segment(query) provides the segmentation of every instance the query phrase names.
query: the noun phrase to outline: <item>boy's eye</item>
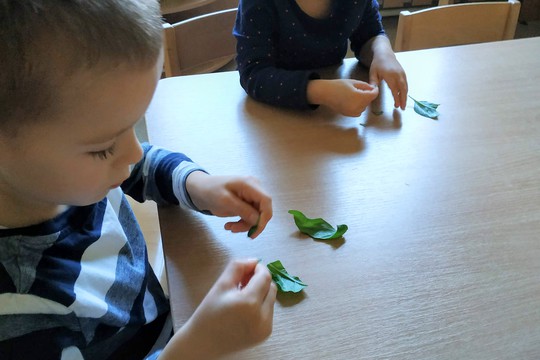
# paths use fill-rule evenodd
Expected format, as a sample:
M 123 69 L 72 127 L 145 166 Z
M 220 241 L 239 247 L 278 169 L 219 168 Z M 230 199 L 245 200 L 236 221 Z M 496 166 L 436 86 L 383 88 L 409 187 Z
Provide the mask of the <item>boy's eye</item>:
M 114 145 L 107 149 L 100 151 L 90 152 L 90 153 L 92 156 L 101 160 L 105 160 L 109 158 L 107 157 L 114 155 L 114 149 L 115 151 Z

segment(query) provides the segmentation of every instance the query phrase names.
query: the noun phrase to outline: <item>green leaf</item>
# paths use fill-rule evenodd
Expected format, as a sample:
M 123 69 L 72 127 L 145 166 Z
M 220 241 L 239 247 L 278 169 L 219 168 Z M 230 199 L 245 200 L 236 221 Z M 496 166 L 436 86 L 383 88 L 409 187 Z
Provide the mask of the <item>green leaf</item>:
M 268 264 L 266 264 L 272 276 L 273 281 L 275 282 L 277 286 L 279 291 L 284 292 L 290 292 L 297 293 L 303 290 L 306 286 L 308 285 L 304 283 L 297 277 L 290 275 L 279 260 L 277 260 Z
M 338 225 L 336 230 L 335 228 L 327 222 L 321 218 L 312 219 L 308 218 L 301 212 L 297 210 L 289 210 L 288 213 L 292 214 L 294 218 L 295 223 L 300 231 L 305 234 L 306 234 L 315 239 L 322 240 L 328 240 L 337 239 L 343 236 L 343 235 L 348 229 L 347 225 Z
M 258 225 L 257 224 L 253 226 L 249 229 L 249 230 L 247 234 L 248 238 L 249 236 L 250 238 L 257 229 Z
M 437 104 L 426 101 L 418 101 L 410 96 L 409 96 L 414 102 L 414 108 L 415 112 L 422 116 L 427 117 L 433 119 L 437 119 L 439 115 L 439 113 L 437 109 L 440 104 Z
M 260 218 L 261 217 L 259 217 L 256 224 L 252 226 L 249 230 L 247 234 L 248 237 L 251 237 L 257 230 Z

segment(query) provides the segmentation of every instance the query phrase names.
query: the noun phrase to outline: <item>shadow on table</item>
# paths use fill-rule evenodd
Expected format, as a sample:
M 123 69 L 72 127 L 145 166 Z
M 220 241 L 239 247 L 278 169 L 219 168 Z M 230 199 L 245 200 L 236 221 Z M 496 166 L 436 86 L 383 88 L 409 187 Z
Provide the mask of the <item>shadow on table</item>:
M 296 305 L 307 298 L 307 296 L 304 290 L 298 293 L 286 292 L 278 292 L 276 299 L 276 300 L 281 306 L 286 307 L 290 307 Z
M 343 236 L 339 238 L 335 239 L 328 240 L 314 239 L 307 235 L 306 235 L 299 231 L 296 231 L 290 235 L 300 241 L 313 241 L 318 243 L 322 243 L 332 247 L 335 251 L 336 250 L 345 244 L 346 240 Z

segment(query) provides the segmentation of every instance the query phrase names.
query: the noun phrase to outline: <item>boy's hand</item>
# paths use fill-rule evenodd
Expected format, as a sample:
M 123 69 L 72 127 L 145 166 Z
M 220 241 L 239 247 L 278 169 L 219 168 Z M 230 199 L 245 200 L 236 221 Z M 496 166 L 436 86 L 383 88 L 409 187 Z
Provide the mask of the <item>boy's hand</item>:
M 212 176 L 200 171 L 195 171 L 189 175 L 186 181 L 187 190 L 193 202 L 198 209 L 203 210 L 207 210 L 217 216 L 224 217 L 239 216 L 240 220 L 233 222 L 226 222 L 225 229 L 234 232 L 246 232 L 253 226 L 257 225 L 257 229 L 250 237 L 254 239 L 262 232 L 272 216 L 272 202 L 271 198 L 261 187 L 257 179 L 250 177 Z
M 163 358 L 174 355 L 182 359 L 214 359 L 229 353 L 248 348 L 262 342 L 271 334 L 273 323 L 273 315 L 277 289 L 266 266 L 259 264 L 257 259 L 256 260 L 234 261 L 229 264 L 188 321 L 175 335 L 162 353 Z
M 333 80 L 312 80 L 308 83 L 307 92 L 308 101 L 312 104 L 326 105 L 336 112 L 346 116 L 358 117 L 374 99 L 378 96 L 379 92 L 378 86 L 374 86 L 358 80 L 348 79 L 337 79 Z

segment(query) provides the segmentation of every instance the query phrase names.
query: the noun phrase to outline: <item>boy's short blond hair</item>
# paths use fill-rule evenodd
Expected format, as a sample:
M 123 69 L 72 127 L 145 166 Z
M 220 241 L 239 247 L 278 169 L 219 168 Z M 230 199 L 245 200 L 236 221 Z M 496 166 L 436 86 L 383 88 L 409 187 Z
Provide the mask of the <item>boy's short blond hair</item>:
M 158 0 L 0 0 L 0 132 L 13 131 L 30 121 L 38 121 L 41 116 L 55 107 L 56 89 L 72 75 L 80 70 L 106 70 L 125 65 L 141 68 L 153 66 L 158 57 L 161 47 L 162 25 Z

